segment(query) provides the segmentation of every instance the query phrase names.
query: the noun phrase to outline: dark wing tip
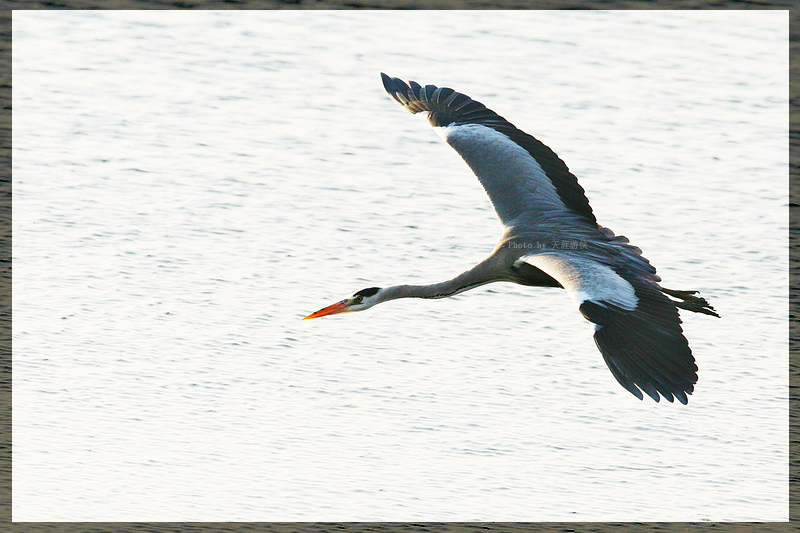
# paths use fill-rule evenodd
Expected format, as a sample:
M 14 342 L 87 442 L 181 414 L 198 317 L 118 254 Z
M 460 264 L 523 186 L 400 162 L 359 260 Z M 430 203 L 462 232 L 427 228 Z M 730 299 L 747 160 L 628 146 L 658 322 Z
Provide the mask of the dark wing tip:
M 408 88 L 402 80 L 390 77 L 381 71 L 381 78 L 386 92 L 396 101 L 405 107 L 408 102 Z
M 429 120 L 433 126 L 445 126 L 453 123 L 464 124 L 479 124 L 501 130 L 516 130 L 513 125 L 480 103 L 467 96 L 448 87 L 440 87 L 430 84 L 423 86 L 416 82 L 411 80 L 407 82 L 381 73 L 384 88 L 392 98 L 413 114 L 424 112 L 429 113 Z
M 391 78 L 387 75 L 385 73 L 381 72 L 380 74 L 384 88 L 390 95 L 392 92 L 392 85 Z
M 676 309 L 666 296 L 659 293 L 657 286 L 649 286 L 641 280 L 631 280 L 636 289 L 639 303 L 635 310 L 626 310 L 607 302 L 584 301 L 579 308 L 585 318 L 597 325 L 594 337 L 595 342 L 612 374 L 623 387 L 641 400 L 644 393 L 658 403 L 661 397 L 672 403 L 676 398 L 682 404 L 686 405 L 697 381 L 697 366 L 688 343 L 682 333 Z
M 381 78 L 385 89 L 391 97 L 410 112 L 414 114 L 424 111 L 432 111 L 431 106 L 427 99 L 428 94 L 423 90 L 419 84 L 413 81 L 406 82 L 398 78 L 390 77 L 381 71 Z
M 395 83 L 395 79 L 394 79 L 382 72 L 381 73 L 381 78 L 385 89 L 388 93 L 394 97 L 396 92 L 397 92 L 397 88 Z

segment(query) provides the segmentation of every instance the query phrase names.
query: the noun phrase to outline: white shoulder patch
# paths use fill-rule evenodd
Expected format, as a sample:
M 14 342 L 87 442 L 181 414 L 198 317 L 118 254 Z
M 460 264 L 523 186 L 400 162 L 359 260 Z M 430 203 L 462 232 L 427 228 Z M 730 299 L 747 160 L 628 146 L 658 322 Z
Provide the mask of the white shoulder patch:
M 444 141 L 447 142 L 448 135 L 452 130 L 452 126 L 434 126 L 433 129 L 436 134 Z
M 526 262 L 540 269 L 558 281 L 566 289 L 578 307 L 587 299 L 598 303 L 602 301 L 608 302 L 628 310 L 634 310 L 638 302 L 633 286 L 611 268 L 607 266 L 588 259 L 576 258 L 555 254 L 535 254 L 521 257 L 516 263 Z

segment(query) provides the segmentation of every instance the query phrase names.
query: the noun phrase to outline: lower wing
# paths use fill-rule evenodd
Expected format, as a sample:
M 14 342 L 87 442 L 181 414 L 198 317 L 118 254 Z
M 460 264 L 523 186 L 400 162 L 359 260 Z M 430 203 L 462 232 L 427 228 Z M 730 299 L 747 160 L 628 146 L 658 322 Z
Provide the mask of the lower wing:
M 671 402 L 676 398 L 683 404 L 687 403 L 697 381 L 697 367 L 689 345 L 682 332 L 677 307 L 663 292 L 652 276 L 644 276 L 635 269 L 616 268 L 576 254 L 548 252 L 523 256 L 517 262 L 525 262 L 542 270 L 555 279 L 567 290 L 582 314 L 595 328 L 594 339 L 607 365 L 618 382 L 639 399 L 643 399 L 642 391 L 658 402 L 660 398 L 659 394 Z

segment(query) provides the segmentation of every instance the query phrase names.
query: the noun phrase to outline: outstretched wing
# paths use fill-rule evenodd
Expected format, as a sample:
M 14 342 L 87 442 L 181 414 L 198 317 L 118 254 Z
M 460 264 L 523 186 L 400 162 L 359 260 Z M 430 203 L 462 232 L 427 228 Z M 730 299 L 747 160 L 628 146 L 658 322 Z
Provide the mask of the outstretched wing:
M 596 221 L 584 191 L 566 165 L 553 151 L 535 138 L 518 129 L 505 119 L 478 102 L 449 88 L 430 85 L 423 87 L 411 80 L 408 84 L 397 78 L 392 78 L 382 73 L 384 87 L 393 98 L 412 113 L 427 112 L 430 123 L 437 131 L 463 158 L 472 169 L 488 194 L 501 221 L 506 224 L 521 214 L 532 211 L 542 215 L 548 212 L 564 217 L 565 212 L 594 226 Z
M 557 280 L 569 293 L 584 317 L 595 325 L 594 340 L 613 375 L 622 386 L 640 399 L 643 391 L 658 402 L 659 394 L 671 402 L 676 398 L 685 405 L 697 381 L 697 367 L 689 345 L 683 334 L 677 308 L 655 281 L 656 277 L 641 269 L 613 266 L 577 254 L 566 252 L 525 255 L 519 259 L 540 269 Z

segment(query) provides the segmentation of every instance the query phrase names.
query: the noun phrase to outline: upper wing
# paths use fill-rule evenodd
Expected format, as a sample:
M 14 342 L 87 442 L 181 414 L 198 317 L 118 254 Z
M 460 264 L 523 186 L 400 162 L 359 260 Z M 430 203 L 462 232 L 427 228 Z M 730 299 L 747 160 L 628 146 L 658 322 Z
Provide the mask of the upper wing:
M 613 375 L 622 386 L 640 399 L 643 391 L 659 402 L 659 393 L 671 403 L 675 397 L 685 405 L 697 381 L 697 367 L 689 345 L 682 332 L 681 323 L 676 306 L 661 290 L 654 277 L 642 269 L 610 266 L 578 254 L 548 252 L 523 256 L 519 259 L 542 270 L 557 280 L 570 294 L 584 317 L 595 325 L 594 340 Z
M 384 87 L 393 98 L 412 113 L 427 112 L 429 120 L 436 130 L 464 159 L 474 172 L 487 192 L 501 221 L 505 224 L 523 213 L 530 211 L 544 212 L 548 211 L 567 212 L 594 225 L 596 220 L 584 191 L 566 165 L 552 150 L 480 103 L 452 89 L 430 85 L 423 87 L 411 80 L 408 84 L 397 78 L 392 78 L 382 73 Z

